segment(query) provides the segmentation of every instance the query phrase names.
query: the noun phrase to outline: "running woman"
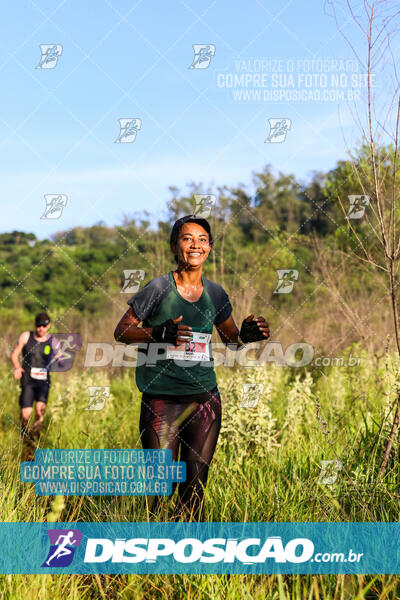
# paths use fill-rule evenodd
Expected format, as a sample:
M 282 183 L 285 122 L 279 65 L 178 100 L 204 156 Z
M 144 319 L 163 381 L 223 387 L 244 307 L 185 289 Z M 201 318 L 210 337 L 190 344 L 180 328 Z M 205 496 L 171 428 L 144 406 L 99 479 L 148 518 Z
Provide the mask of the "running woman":
M 21 436 L 24 439 L 38 438 L 44 419 L 44 415 L 48 399 L 50 384 L 50 375 L 46 367 L 58 351 L 59 341 L 48 333 L 50 326 L 50 319 L 47 313 L 38 313 L 35 318 L 35 331 L 25 331 L 20 335 L 17 343 L 10 356 L 14 367 L 14 379 L 20 380 L 21 390 L 19 401 L 21 410 L 20 414 Z M 28 428 L 28 423 L 31 416 L 34 401 L 36 401 L 35 410 L 35 419 L 31 432 Z M 19 362 L 19 356 L 22 351 L 22 367 Z
M 176 462 L 180 448 L 180 460 L 186 462 L 186 481 L 178 484 L 178 500 L 173 517 L 177 517 L 180 510 L 197 520 L 200 520 L 209 467 L 216 447 L 221 424 L 221 401 L 214 369 L 210 340 L 214 324 L 223 343 L 235 345 L 236 350 L 251 342 L 269 339 L 269 326 L 263 317 L 254 318 L 253 313 L 243 320 L 240 333 L 232 316 L 232 307 L 227 294 L 222 286 L 207 279 L 202 274 L 202 269 L 213 245 L 211 229 L 206 219 L 190 215 L 177 219 L 171 231 L 170 246 L 177 263 L 176 270 L 153 279 L 127 301 L 129 308 L 118 323 L 114 333 L 115 340 L 128 344 L 144 342 L 148 349 L 136 368 L 136 383 L 141 393 L 140 435 L 143 448 L 148 449 L 168 448 L 172 450 L 172 458 Z M 155 500 L 155 506 L 160 507 L 160 495 Z

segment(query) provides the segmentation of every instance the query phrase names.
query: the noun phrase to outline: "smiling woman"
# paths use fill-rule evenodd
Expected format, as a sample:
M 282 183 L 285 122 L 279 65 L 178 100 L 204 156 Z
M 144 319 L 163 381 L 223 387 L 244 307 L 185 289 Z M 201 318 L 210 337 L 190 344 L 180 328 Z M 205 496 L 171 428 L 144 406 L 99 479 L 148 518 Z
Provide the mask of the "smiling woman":
M 206 219 L 192 215 L 177 220 L 172 229 L 170 239 L 171 250 L 175 253 L 174 259 L 179 265 L 179 261 L 189 264 L 189 259 L 202 258 L 201 262 L 205 261 L 209 254 L 213 245 L 213 239 L 210 226 Z
M 208 221 L 191 214 L 176 221 L 171 231 L 170 246 L 178 265 L 176 270 L 155 278 L 127 301 L 130 307 L 117 326 L 114 335 L 116 340 L 125 343 L 150 342 L 148 350 L 136 370 L 136 382 L 142 394 L 140 422 L 140 432 L 143 448 L 152 449 L 168 448 L 172 450 L 172 460 L 177 461 L 180 452 L 180 460 L 186 462 L 186 481 L 178 484 L 178 499 L 173 518 L 182 515 L 200 519 L 209 466 L 215 450 L 221 426 L 221 400 L 217 384 L 210 340 L 214 324 L 224 344 L 236 344 L 268 339 L 270 329 L 262 316 L 255 320 L 251 314 L 243 323 L 240 334 L 232 316 L 232 307 L 227 294 L 222 286 L 205 278 L 202 274 L 202 267 L 214 244 Z M 155 506 L 160 507 L 160 497 L 156 497 Z M 142 320 L 143 327 L 137 327 Z

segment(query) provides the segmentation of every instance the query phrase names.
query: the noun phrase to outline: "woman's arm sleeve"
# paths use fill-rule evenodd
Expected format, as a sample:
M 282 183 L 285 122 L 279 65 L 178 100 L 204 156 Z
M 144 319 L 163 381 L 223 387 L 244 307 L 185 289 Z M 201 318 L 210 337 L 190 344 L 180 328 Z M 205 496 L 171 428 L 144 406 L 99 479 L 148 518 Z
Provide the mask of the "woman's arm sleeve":
M 222 286 L 218 286 L 219 288 L 218 293 L 216 297 L 217 303 L 216 307 L 217 313 L 214 319 L 214 324 L 217 325 L 225 321 L 231 315 L 232 311 L 232 307 L 228 296 Z
M 164 292 L 157 283 L 156 280 L 151 280 L 140 290 L 131 297 L 127 302 L 128 305 L 132 307 L 136 315 L 141 322 L 152 316 L 160 303 L 163 296 Z

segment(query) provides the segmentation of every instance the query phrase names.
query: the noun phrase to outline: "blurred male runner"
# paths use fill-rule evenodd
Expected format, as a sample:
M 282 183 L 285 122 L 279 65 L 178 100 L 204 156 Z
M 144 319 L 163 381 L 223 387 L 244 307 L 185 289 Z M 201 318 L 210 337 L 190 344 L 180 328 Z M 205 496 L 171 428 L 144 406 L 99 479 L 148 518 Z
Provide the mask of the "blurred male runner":
M 50 383 L 49 364 L 57 353 L 59 349 L 59 341 L 48 333 L 50 326 L 50 319 L 47 313 L 42 312 L 35 316 L 35 331 L 25 331 L 20 335 L 17 343 L 11 354 L 11 358 L 14 368 L 14 377 L 21 382 L 21 391 L 19 401 L 21 410 L 20 414 L 21 434 L 22 439 L 38 438 L 44 419 L 44 415 L 49 394 Z M 36 401 L 35 408 L 35 420 L 31 431 L 28 430 L 28 423 L 31 416 L 34 401 Z M 19 356 L 22 351 L 22 367 L 19 362 Z
M 149 449 L 170 448 L 175 462 L 180 448 L 180 460 L 186 462 L 187 481 L 178 483 L 178 509 L 187 512 L 196 519 L 200 518 L 209 467 L 216 447 L 221 424 L 221 400 L 217 385 L 210 339 L 215 324 L 223 343 L 243 346 L 247 343 L 269 338 L 269 327 L 264 318 L 253 319 L 254 315 L 250 315 L 243 321 L 240 333 L 232 317 L 232 307 L 227 294 L 222 286 L 203 277 L 202 268 L 211 250 L 213 242 L 210 226 L 206 219 L 190 215 L 176 221 L 171 231 L 170 246 L 178 265 L 176 270 L 153 279 L 127 301 L 130 306 L 118 324 L 114 333 L 116 340 L 125 343 L 149 342 L 146 356 L 147 362 L 136 367 L 136 383 L 142 393 L 140 423 L 140 432 L 143 448 Z M 155 500 L 155 506 L 160 506 L 160 495 Z M 175 507 L 174 518 L 178 514 Z

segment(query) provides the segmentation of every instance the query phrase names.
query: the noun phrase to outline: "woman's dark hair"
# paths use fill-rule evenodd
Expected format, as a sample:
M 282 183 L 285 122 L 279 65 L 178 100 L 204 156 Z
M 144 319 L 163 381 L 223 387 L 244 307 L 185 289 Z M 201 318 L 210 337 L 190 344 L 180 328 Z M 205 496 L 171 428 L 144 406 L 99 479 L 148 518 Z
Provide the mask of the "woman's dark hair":
M 208 222 L 205 218 L 198 217 L 195 215 L 187 215 L 177 220 L 174 224 L 171 231 L 170 240 L 170 244 L 176 244 L 178 240 L 179 234 L 181 229 L 184 224 L 193 222 L 199 225 L 205 229 L 209 236 L 209 243 L 211 247 L 213 244 L 213 239 L 210 226 Z M 178 257 L 176 254 L 174 257 L 176 262 L 178 263 Z

